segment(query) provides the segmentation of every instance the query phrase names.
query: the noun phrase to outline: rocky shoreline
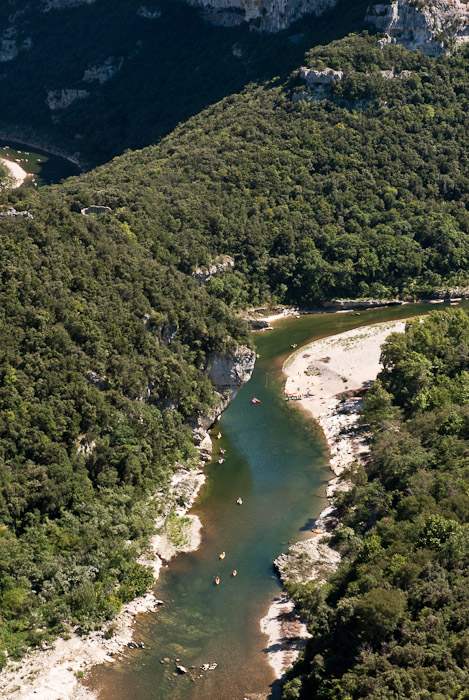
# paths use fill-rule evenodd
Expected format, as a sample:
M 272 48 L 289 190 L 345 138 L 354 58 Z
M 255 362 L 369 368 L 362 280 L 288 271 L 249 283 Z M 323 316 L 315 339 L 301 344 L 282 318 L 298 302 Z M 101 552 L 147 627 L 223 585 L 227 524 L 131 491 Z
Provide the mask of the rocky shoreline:
M 330 450 L 330 466 L 334 475 L 330 480 L 326 489 L 328 504 L 315 520 L 314 527 L 318 532 L 308 539 L 295 543 L 275 560 L 274 566 L 283 584 L 292 583 L 305 583 L 313 580 L 322 581 L 340 565 L 340 554 L 328 545 L 328 536 L 340 523 L 334 511 L 333 500 L 335 494 L 351 487 L 342 477 L 343 472 L 356 461 L 364 461 L 369 451 L 369 442 L 358 421 L 363 404 L 362 394 L 375 379 L 380 369 L 379 357 L 381 345 L 390 332 L 403 330 L 405 322 L 398 321 L 359 328 L 305 346 L 288 358 L 283 369 L 287 377 L 286 391 L 291 384 L 309 397 L 296 402 L 314 418 L 323 430 Z M 294 611 L 294 603 L 284 594 L 272 602 L 267 614 L 261 621 L 261 630 L 270 637 L 267 646 L 269 662 L 275 672 L 277 678 L 281 678 L 296 659 L 309 638 L 306 625 Z M 282 628 L 281 620 L 287 608 L 291 619 L 295 620 L 298 635 L 293 639 L 289 630 Z M 318 392 L 311 396 L 312 391 Z
M 49 647 L 32 651 L 17 662 L 10 661 L 0 675 L 0 695 L 16 700 L 30 700 L 33 696 L 45 700 L 94 700 L 97 696 L 79 683 L 79 679 L 94 666 L 107 662 L 112 662 L 121 655 L 133 640 L 134 622 L 138 614 L 156 611 L 164 602 L 157 599 L 152 589 L 124 606 L 118 616 L 109 622 L 101 629 L 85 636 L 80 636 L 77 630 L 71 630 L 68 637 L 60 637 Z M 157 533 L 151 538 L 148 550 L 140 557 L 140 563 L 150 566 L 156 580 L 163 565 L 179 552 L 195 551 L 200 543 L 201 522 L 196 515 L 186 516 L 206 478 L 200 469 L 179 468 L 173 475 L 168 493 L 158 492 L 164 503 L 161 514 L 155 522 Z M 174 544 L 171 531 L 167 526 L 168 516 L 172 513 L 171 523 L 174 528 L 174 518 L 178 518 L 181 525 L 178 531 L 179 544 Z
M 64 149 L 54 146 L 48 141 L 36 135 L 30 134 L 27 131 L 11 129 L 4 129 L 0 128 L 0 140 L 13 141 L 31 148 L 36 148 L 41 151 L 63 158 L 69 161 L 78 167 L 82 173 L 88 169 L 85 163 L 81 158 L 81 154 L 77 152 L 73 154 Z
M 60 637 L 51 645 L 29 652 L 19 661 L 9 661 L 0 676 L 0 695 L 16 700 L 29 700 L 33 697 L 48 700 L 94 700 L 98 697 L 79 682 L 92 667 L 105 663 L 111 663 L 122 654 L 129 645 L 134 643 L 133 634 L 135 619 L 140 613 L 155 612 L 164 602 L 157 599 L 151 588 L 144 595 L 126 604 L 118 615 L 99 630 L 85 636 L 80 636 L 77 629 L 71 630 L 69 635 Z M 214 352 L 209 358 L 206 370 L 220 400 L 219 405 L 211 414 L 199 417 L 193 428 L 194 442 L 201 458 L 199 468 L 180 467 L 173 475 L 168 489 L 162 489 L 154 494 L 161 504 L 160 514 L 155 521 L 155 534 L 151 537 L 146 551 L 140 556 L 139 563 L 150 567 L 157 581 L 162 566 L 180 552 L 195 551 L 200 545 L 202 524 L 197 516 L 188 513 L 205 481 L 205 475 L 200 467 L 211 458 L 212 445 L 208 431 L 237 393 L 241 385 L 250 379 L 255 361 L 255 353 L 249 348 L 241 345 L 230 358 Z

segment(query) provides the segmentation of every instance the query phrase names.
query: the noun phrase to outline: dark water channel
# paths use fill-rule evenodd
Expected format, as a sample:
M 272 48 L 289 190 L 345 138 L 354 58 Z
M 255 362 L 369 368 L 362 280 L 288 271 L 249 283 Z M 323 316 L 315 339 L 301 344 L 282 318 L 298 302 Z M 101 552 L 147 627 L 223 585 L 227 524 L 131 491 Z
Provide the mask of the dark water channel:
M 6 159 L 16 163 L 32 176 L 25 180 L 24 186 L 30 186 L 32 187 L 61 182 L 60 180 L 73 175 L 77 175 L 81 172 L 77 165 L 67 159 L 27 145 L 15 142 L 2 140 L 0 143 L 0 158 Z
M 206 467 L 207 481 L 193 510 L 203 522 L 203 540 L 198 552 L 179 555 L 161 574 L 155 592 L 166 604 L 155 614 L 142 615 L 137 624 L 135 637 L 148 645 L 149 649 L 129 651 L 120 661 L 97 669 L 90 680 L 91 687 L 100 690 L 99 697 L 104 700 L 241 700 L 247 694 L 269 692 L 274 679 L 265 651 L 267 637 L 260 632 L 259 621 L 281 589 L 272 568 L 272 561 L 293 542 L 308 536 L 314 519 L 325 506 L 324 487 L 331 474 L 328 468 L 328 451 L 322 434 L 314 423 L 292 405 L 282 400 L 282 365 L 292 346 L 370 323 L 405 318 L 447 306 L 419 304 L 362 312 L 359 317 L 348 314 L 321 314 L 281 320 L 274 331 L 255 334 L 256 348 L 260 355 L 251 380 L 240 392 L 213 431 L 223 433 L 220 440 L 214 439 L 214 459 L 218 460 L 220 447 L 226 450 L 226 461 L 221 465 L 216 461 Z M 215 660 L 219 667 L 192 680 L 186 676 L 175 676 L 173 660 L 177 658 L 187 668 Z M 262 401 L 257 406 L 250 402 L 254 395 Z M 216 574 L 222 579 L 219 586 L 213 585 Z M 220 562 L 218 553 L 226 551 L 226 558 Z M 238 496 L 243 498 L 243 506 L 236 506 Z M 238 572 L 236 579 L 230 575 L 234 567 Z M 160 663 L 166 656 L 172 663 Z

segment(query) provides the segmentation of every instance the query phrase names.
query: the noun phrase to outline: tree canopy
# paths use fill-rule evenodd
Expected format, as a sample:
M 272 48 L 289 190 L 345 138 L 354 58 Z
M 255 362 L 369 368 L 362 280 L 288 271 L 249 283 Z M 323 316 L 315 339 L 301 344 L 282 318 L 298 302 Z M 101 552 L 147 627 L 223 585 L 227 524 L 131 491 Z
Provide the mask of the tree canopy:
M 419 318 L 408 322 L 404 334 L 392 334 L 383 347 L 384 369 L 372 389 L 365 396 L 364 419 L 373 430 L 371 462 L 355 471 L 353 489 L 333 498 L 342 518 L 342 526 L 330 538 L 344 557 L 339 568 L 324 584 L 293 585 L 291 591 L 309 622 L 312 637 L 304 655 L 291 672 L 282 697 L 348 700 L 388 698 L 467 698 L 468 678 L 467 618 L 469 611 L 469 508 L 468 469 L 469 427 L 467 352 L 469 337 L 469 317 L 463 310 L 434 311 L 422 322 Z

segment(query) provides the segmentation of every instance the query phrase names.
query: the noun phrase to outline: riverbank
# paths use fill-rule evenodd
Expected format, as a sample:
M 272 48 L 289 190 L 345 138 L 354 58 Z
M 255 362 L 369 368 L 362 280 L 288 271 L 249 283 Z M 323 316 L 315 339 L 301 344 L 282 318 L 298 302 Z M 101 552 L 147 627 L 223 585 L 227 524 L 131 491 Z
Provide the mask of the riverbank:
M 45 700 L 93 700 L 97 696 L 78 682 L 91 667 L 107 662 L 112 662 L 122 654 L 132 640 L 135 619 L 139 614 L 154 611 L 164 602 L 156 599 L 154 592 L 150 589 L 142 596 L 125 605 L 118 616 L 105 625 L 102 629 L 85 636 L 80 636 L 76 630 L 71 630 L 69 636 L 61 636 L 49 646 L 44 646 L 42 650 L 34 650 L 17 662 L 10 661 L 0 675 L 0 694 L 12 700 L 30 700 L 33 696 Z M 168 493 L 159 492 L 155 494 L 163 503 L 161 514 L 155 522 L 156 533 L 150 540 L 147 551 L 140 558 L 140 563 L 150 566 L 156 580 L 163 565 L 179 552 L 195 551 L 200 543 L 201 522 L 196 515 L 185 515 L 193 504 L 206 478 L 200 469 L 187 469 L 181 468 L 173 474 Z
M 375 380 L 381 368 L 380 361 L 381 346 L 390 332 L 403 332 L 406 321 L 393 321 L 357 328 L 304 346 L 288 358 L 283 367 L 286 376 L 285 393 L 305 397 L 295 402 L 316 420 L 324 432 L 331 453 L 330 466 L 334 475 L 328 483 L 326 495 L 329 500 L 340 490 L 346 490 L 350 487 L 340 476 L 354 461 L 364 458 L 369 449 L 367 437 L 360 429 L 359 418 L 362 407 L 362 394 Z M 309 539 L 298 542 L 291 546 L 288 553 L 280 555 L 274 563 L 283 583 L 323 580 L 339 566 L 340 555 L 324 541 L 330 531 L 339 525 L 330 502 L 316 520 L 313 528 L 319 532 Z M 269 662 L 277 678 L 281 677 L 298 656 L 308 637 L 306 626 L 296 617 L 299 633 L 295 640 L 283 630 L 281 622 L 288 599 L 284 597 L 273 601 L 265 618 L 261 619 L 261 630 L 269 636 L 267 648 Z M 289 615 L 294 617 L 292 600 Z
M 15 189 L 21 186 L 25 180 L 29 175 L 19 164 L 4 158 L 0 158 L 0 162 L 7 168 L 13 180 L 12 184 L 7 187 L 10 189 Z
M 8 142 L 15 142 L 19 145 L 25 146 L 42 151 L 45 153 L 60 157 L 71 162 L 84 172 L 88 169 L 88 165 L 83 160 L 79 152 L 71 153 L 64 148 L 57 147 L 45 138 L 33 133 L 21 129 L 17 130 L 13 128 L 9 129 L 2 129 L 0 126 L 0 140 Z

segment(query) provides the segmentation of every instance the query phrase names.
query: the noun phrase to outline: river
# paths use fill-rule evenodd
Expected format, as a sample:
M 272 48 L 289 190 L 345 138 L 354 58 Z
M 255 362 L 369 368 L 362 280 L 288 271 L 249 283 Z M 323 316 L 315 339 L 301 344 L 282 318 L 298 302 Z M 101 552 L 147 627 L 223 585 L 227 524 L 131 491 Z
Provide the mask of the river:
M 67 177 L 80 174 L 80 170 L 78 166 L 65 158 L 48 153 L 35 147 L 31 147 L 25 144 L 6 140 L 0 141 L 0 157 L 17 163 L 28 173 L 33 176 L 26 179 L 25 186 L 38 186 L 55 183 Z
M 290 543 L 309 536 L 313 520 L 325 506 L 325 486 L 331 475 L 328 465 L 328 451 L 323 434 L 313 421 L 282 397 L 283 381 L 281 368 L 294 343 L 300 344 L 371 323 L 406 318 L 442 308 L 447 305 L 415 304 L 361 312 L 360 316 L 349 314 L 319 314 L 280 320 L 273 331 L 255 334 L 255 343 L 259 357 L 251 380 L 239 393 L 215 427 L 213 437 L 220 431 L 223 438 L 213 440 L 215 461 L 206 467 L 207 480 L 193 510 L 203 522 L 203 540 L 198 552 L 180 555 L 161 573 L 155 594 L 166 602 L 157 613 L 144 615 L 137 621 L 135 639 L 145 641 L 147 649 L 130 651 L 113 664 L 97 667 L 87 684 L 99 692 L 100 700 L 236 700 L 271 691 L 274 678 L 265 650 L 267 638 L 260 631 L 259 622 L 281 588 L 272 568 L 273 561 Z M 191 670 L 191 677 L 175 674 L 175 659 Z M 206 662 L 217 662 L 217 670 L 202 672 L 196 670 Z M 219 448 L 226 449 L 225 463 L 218 465 Z M 213 585 L 215 575 L 220 575 L 220 586 Z M 256 405 L 250 402 L 254 395 L 262 401 Z M 242 496 L 243 506 L 236 505 L 237 496 Z M 217 555 L 226 551 L 226 557 L 222 562 Z M 235 578 L 230 574 L 235 567 L 239 573 Z

